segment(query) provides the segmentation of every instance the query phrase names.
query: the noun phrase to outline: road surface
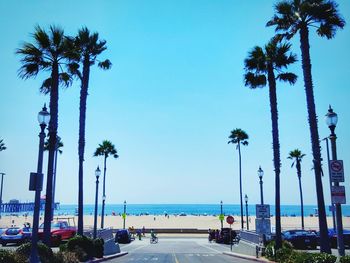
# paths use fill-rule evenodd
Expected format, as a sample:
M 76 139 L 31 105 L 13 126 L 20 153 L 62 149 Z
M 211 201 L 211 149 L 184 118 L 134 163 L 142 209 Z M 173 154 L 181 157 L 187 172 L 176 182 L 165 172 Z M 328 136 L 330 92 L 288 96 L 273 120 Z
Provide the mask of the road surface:
M 130 254 L 108 261 L 112 263 L 136 263 L 140 262 L 145 263 L 198 263 L 213 263 L 218 262 L 227 263 L 231 262 L 244 263 L 253 262 L 248 260 L 233 257 L 221 254 L 225 251 L 230 251 L 229 246 L 214 244 L 216 243 L 209 243 L 206 238 L 165 238 L 160 237 L 158 244 L 150 244 L 149 238 L 144 238 L 141 240 L 135 240 L 130 244 L 120 245 L 122 252 L 128 252 Z

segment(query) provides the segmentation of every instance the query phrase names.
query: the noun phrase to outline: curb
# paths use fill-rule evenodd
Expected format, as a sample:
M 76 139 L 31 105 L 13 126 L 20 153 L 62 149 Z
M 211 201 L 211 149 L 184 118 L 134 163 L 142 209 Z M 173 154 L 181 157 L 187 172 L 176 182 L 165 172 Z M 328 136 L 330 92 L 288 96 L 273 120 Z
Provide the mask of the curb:
M 128 254 L 128 252 L 123 252 L 115 254 L 107 256 L 106 256 L 100 259 L 97 259 L 89 261 L 89 262 L 94 263 L 107 261 L 112 259 L 120 257 Z
M 268 263 L 270 262 L 276 263 L 272 261 L 267 260 L 269 259 L 261 258 L 257 258 L 253 256 L 246 255 L 232 252 L 223 252 L 224 255 L 226 255 L 238 258 L 251 260 L 252 261 Z

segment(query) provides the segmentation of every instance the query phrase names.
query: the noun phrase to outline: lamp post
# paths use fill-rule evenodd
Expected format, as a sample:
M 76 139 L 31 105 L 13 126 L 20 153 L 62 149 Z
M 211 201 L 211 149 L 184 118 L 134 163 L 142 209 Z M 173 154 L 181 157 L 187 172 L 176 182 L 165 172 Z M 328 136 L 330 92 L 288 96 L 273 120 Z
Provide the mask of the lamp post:
M 123 220 L 123 229 L 125 229 L 125 225 L 126 215 L 126 200 L 124 201 L 124 205 Z
M 246 193 L 244 199 L 245 199 L 246 211 L 246 218 L 247 224 L 246 222 L 247 226 L 247 230 L 249 230 L 249 226 L 248 211 L 248 197 Z
M 328 137 L 325 137 L 327 138 L 322 139 L 326 141 L 326 147 L 327 155 L 328 167 L 329 177 L 330 189 L 330 193 L 331 191 L 332 185 L 331 176 L 330 159 L 329 148 Z M 336 227 L 335 210 L 335 206 L 331 201 L 331 207 L 333 226 L 333 230 L 336 231 Z
M 263 197 L 263 183 L 262 179 L 264 174 L 264 172 L 261 168 L 261 166 L 259 166 L 258 172 L 260 187 L 261 204 L 262 205 L 264 204 Z
M 337 114 L 333 111 L 333 110 L 330 105 L 329 109 L 325 119 L 326 123 L 329 128 L 331 132 L 330 136 L 329 137 L 331 143 L 332 155 L 332 160 L 337 160 L 336 142 L 336 138 L 335 129 L 337 124 L 338 118 Z M 341 208 L 341 204 L 337 203 L 335 204 L 336 214 L 337 238 L 337 240 L 338 252 L 340 256 L 344 256 L 345 254 L 344 246 L 343 233 L 342 212 Z M 339 186 L 339 182 L 334 182 L 334 186 Z
M 2 172 L 0 173 L 2 177 L 1 178 L 1 182 L 0 197 L 0 218 L 1 220 L 2 206 L 2 199 L 3 185 L 3 178 L 5 174 L 5 173 Z
M 38 255 L 37 249 L 38 235 L 38 231 L 40 208 L 40 197 L 42 188 L 43 180 L 42 168 L 43 162 L 44 140 L 46 136 L 45 129 L 48 124 L 50 120 L 50 115 L 47 109 L 45 104 L 42 110 L 38 114 L 38 121 L 40 125 L 41 131 L 39 135 L 40 140 L 39 141 L 39 149 L 38 158 L 37 173 L 31 173 L 30 182 L 30 190 L 35 190 L 35 196 L 34 209 L 32 229 L 32 242 L 30 260 L 31 263 L 36 263 L 40 262 Z
M 99 165 L 95 171 L 96 181 L 96 188 L 95 199 L 95 203 L 94 220 L 94 225 L 93 238 L 96 239 L 97 233 L 97 219 L 98 203 L 98 193 L 99 177 L 101 173 L 99 167 Z
M 221 225 L 221 229 L 223 229 L 223 217 L 222 219 L 223 215 L 223 202 L 221 199 L 220 204 L 220 217 Z

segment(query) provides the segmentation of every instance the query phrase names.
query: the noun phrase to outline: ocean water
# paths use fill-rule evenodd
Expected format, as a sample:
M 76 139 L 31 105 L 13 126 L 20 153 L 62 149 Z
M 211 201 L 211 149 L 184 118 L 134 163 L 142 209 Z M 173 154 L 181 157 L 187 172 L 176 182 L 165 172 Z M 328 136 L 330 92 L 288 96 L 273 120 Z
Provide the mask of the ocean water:
M 126 213 L 130 215 L 139 215 L 143 214 L 156 215 L 162 215 L 166 214 L 173 215 L 183 213 L 187 215 L 216 215 L 220 214 L 220 204 L 126 204 Z M 289 216 L 301 216 L 300 206 L 296 205 L 281 205 L 281 214 Z M 77 205 L 61 204 L 59 209 L 55 211 L 55 215 L 74 215 L 77 209 Z M 240 215 L 240 205 L 224 204 L 223 207 L 223 211 L 225 215 Z M 113 214 L 111 213 L 119 214 L 123 213 L 123 204 L 106 204 L 105 210 L 106 214 Z M 317 205 L 304 205 L 304 216 L 314 215 Z M 86 204 L 84 207 L 84 215 L 94 215 L 94 204 Z M 342 206 L 343 216 L 350 216 L 350 206 Z M 251 215 L 255 215 L 255 205 L 248 205 L 248 213 Z M 271 205 L 270 212 L 273 216 L 275 207 Z M 327 215 L 332 216 L 327 205 L 326 210 Z M 101 214 L 101 206 L 98 206 L 98 213 Z M 244 207 L 244 214 L 245 212 L 245 205 Z

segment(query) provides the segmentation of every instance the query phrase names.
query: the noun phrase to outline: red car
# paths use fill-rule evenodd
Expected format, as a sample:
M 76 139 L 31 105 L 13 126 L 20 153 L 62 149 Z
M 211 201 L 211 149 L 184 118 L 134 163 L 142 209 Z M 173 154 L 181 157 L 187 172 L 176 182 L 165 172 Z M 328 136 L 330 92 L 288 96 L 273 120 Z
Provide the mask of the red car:
M 51 223 L 51 244 L 54 245 L 58 245 L 60 244 L 62 240 L 67 240 L 75 236 L 76 232 L 77 231 L 75 227 L 70 227 L 67 221 L 54 221 L 52 222 Z M 42 240 L 44 235 L 43 231 L 44 229 L 44 224 L 40 224 L 38 235 L 40 240 Z

